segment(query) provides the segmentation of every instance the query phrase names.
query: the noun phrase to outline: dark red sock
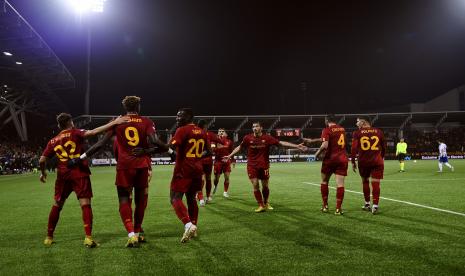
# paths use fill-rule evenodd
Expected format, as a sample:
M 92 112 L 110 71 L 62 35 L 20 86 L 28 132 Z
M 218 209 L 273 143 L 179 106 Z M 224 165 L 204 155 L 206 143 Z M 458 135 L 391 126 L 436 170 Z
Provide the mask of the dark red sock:
M 188 211 L 181 199 L 175 199 L 172 201 L 172 205 L 178 218 L 182 221 L 183 224 L 185 224 L 191 221 L 189 215 L 188 216 Z
M 325 206 L 329 205 L 328 204 L 328 200 L 329 192 L 328 184 L 324 184 L 322 182 L 320 186 L 321 194 L 324 207 Z
M 199 200 L 203 200 L 204 199 L 203 194 L 202 190 L 201 192 L 200 190 L 197 194 L 198 201 Z
M 262 192 L 261 194 L 260 190 L 254 190 L 254 195 L 258 204 L 260 205 L 258 206 L 264 206 L 263 201 Z
M 60 207 L 53 205 L 50 212 L 48 221 L 48 225 L 47 236 L 52 237 L 59 219 L 59 217 L 61 209 Z
M 211 193 L 212 186 L 212 182 L 211 179 L 206 179 L 205 188 L 207 197 L 209 197 Z
M 372 187 L 373 199 L 373 203 L 374 205 L 378 205 L 379 201 L 380 193 L 380 182 L 378 181 L 372 181 Z
M 198 207 L 197 203 L 194 198 L 193 200 L 187 199 L 188 212 L 189 216 L 190 219 L 193 224 L 197 225 L 198 221 Z
M 363 191 L 365 202 L 370 202 L 370 188 L 369 181 L 367 180 L 362 182 L 363 187 Z
M 269 194 L 270 192 L 268 187 L 266 186 L 265 185 L 262 189 L 263 198 L 265 206 L 268 202 Z
M 133 232 L 134 232 L 134 227 L 132 217 L 132 210 L 131 203 L 129 202 L 123 202 L 125 203 L 120 203 L 120 205 L 119 210 L 122 221 L 128 233 Z
M 224 184 L 224 192 L 228 192 L 229 188 L 229 181 L 226 181 L 225 179 Z
M 145 213 L 145 210 L 147 206 L 148 200 L 148 194 L 144 194 L 139 198 L 138 196 L 135 200 L 134 224 L 134 229 L 136 233 L 138 233 L 142 232 L 142 225 Z
M 85 234 L 88 236 L 91 236 L 92 234 L 93 215 L 91 205 L 89 204 L 90 205 L 85 205 L 81 206 L 82 212 L 82 217 L 84 225 Z
M 336 209 L 341 209 L 342 203 L 343 203 L 344 195 L 345 190 L 344 187 L 337 187 L 336 196 Z

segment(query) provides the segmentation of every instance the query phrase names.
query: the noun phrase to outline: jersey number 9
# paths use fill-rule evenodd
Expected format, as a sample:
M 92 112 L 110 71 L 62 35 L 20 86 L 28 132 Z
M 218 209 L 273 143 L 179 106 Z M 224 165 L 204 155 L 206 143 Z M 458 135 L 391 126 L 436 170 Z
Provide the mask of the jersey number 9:
M 137 146 L 139 144 L 140 140 L 137 128 L 133 127 L 127 127 L 125 130 L 125 136 L 128 141 L 128 145 L 136 147 L 134 146 Z

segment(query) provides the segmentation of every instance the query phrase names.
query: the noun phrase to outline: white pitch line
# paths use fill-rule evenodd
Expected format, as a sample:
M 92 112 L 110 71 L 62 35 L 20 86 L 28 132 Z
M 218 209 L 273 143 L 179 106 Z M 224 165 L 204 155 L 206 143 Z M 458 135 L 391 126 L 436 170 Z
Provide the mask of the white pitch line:
M 446 213 L 453 214 L 465 217 L 465 213 L 461 213 L 453 211 L 442 209 L 424 205 L 414 203 L 406 201 L 398 200 L 384 197 L 380 197 L 380 199 L 397 202 L 405 204 L 414 206 L 433 210 Z M 318 188 L 321 184 L 320 183 L 302 182 L 303 183 L 309 185 L 318 186 Z M 358 194 L 364 194 L 361 192 L 359 192 L 345 189 L 345 192 L 348 192 Z M 334 190 L 337 188 L 333 187 L 329 187 Z

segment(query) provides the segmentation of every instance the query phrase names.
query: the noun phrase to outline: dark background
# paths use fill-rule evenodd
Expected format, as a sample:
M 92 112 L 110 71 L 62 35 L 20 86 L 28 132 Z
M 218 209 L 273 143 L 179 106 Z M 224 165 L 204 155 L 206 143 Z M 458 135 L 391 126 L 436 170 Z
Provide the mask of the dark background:
M 75 90 L 57 92 L 75 116 L 82 114 L 85 88 L 87 23 L 92 25 L 91 114 L 113 114 L 121 112 L 120 101 L 126 95 L 140 95 L 143 100 L 143 113 L 147 115 L 174 115 L 179 107 L 192 106 L 197 114 L 211 115 L 351 113 L 382 111 L 399 111 L 402 105 L 429 100 L 465 83 L 465 0 L 374 1 L 274 1 L 232 0 L 228 1 L 124 0 L 107 0 L 104 13 L 79 18 L 64 0 L 12 0 L 10 1 L 40 34 L 70 70 L 78 82 Z M 307 95 L 307 104 L 304 104 L 304 91 Z

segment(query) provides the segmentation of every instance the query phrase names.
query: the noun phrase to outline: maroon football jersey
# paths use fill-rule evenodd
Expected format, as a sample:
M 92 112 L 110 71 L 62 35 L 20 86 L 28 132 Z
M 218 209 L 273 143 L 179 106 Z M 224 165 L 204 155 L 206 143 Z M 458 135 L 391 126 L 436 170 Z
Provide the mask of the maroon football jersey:
M 233 142 L 229 139 L 225 137 L 221 138 L 220 137 L 221 143 L 221 145 L 217 145 L 215 149 L 215 162 L 219 162 L 223 159 L 222 158 L 228 155 L 232 152 L 234 147 Z
M 169 144 L 176 146 L 176 159 L 174 171 L 174 177 L 176 178 L 180 177 L 185 178 L 199 178 L 203 175 L 202 154 L 206 148 L 208 143 L 208 138 L 205 131 L 194 124 L 188 124 L 177 129 L 173 138 Z
M 327 151 L 323 160 L 327 162 L 348 162 L 347 154 L 345 148 L 346 143 L 345 142 L 345 130 L 342 126 L 336 125 L 332 125 L 332 126 L 324 128 L 322 132 L 321 137 L 322 141 L 328 141 L 328 146 Z
M 362 128 L 353 132 L 351 155 L 352 161 L 353 163 L 358 154 L 358 163 L 362 165 L 379 165 L 384 164 L 383 160 L 385 152 L 385 145 L 384 136 L 383 132 L 379 129 L 371 127 L 366 128 Z
M 269 169 L 269 150 L 272 145 L 279 145 L 279 140 L 269 135 L 265 134 L 256 137 L 254 134 L 249 134 L 244 137 L 241 144 L 241 148 L 247 148 L 247 165 L 257 168 L 264 169 Z
M 58 177 L 66 177 L 79 178 L 91 175 L 88 166 L 88 161 L 83 159 L 81 166 L 77 166 L 70 169 L 66 167 L 68 160 L 79 157 L 84 151 L 83 147 L 85 139 L 84 136 L 86 130 L 76 129 L 62 130 L 58 135 L 50 140 L 42 154 L 42 156 L 50 158 L 56 155 L 58 162 L 57 168 L 58 172 Z
M 119 170 L 141 168 L 146 168 L 151 165 L 148 163 L 149 155 L 137 156 L 132 155 L 132 150 L 137 147 L 148 148 L 148 136 L 155 133 L 155 127 L 153 122 L 148 118 L 137 115 L 129 115 L 131 119 L 129 123 L 127 123 L 115 126 L 111 131 L 116 137 L 116 143 L 115 141 L 116 150 L 115 154 L 117 157 L 117 169 Z
M 209 144 L 216 143 L 221 143 L 221 141 L 217 134 L 214 133 L 209 131 L 206 131 L 207 137 L 207 141 L 208 139 Z M 210 156 L 204 157 L 202 160 L 203 164 L 212 164 L 213 160 L 211 154 Z

